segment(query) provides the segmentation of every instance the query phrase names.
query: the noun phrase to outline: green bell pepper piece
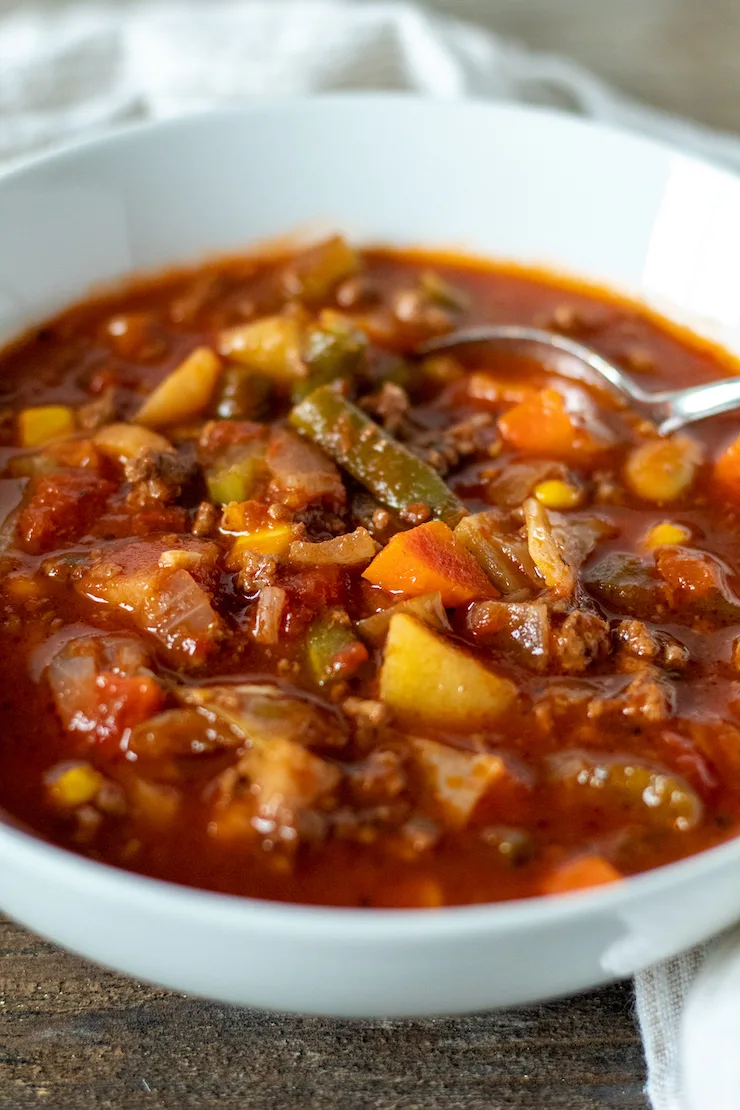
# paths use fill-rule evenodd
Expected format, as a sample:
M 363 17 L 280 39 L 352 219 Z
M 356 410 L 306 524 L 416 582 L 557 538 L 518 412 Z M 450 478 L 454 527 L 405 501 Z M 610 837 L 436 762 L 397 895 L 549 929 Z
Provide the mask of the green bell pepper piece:
M 425 503 L 434 515 L 452 527 L 466 514 L 466 508 L 434 470 L 384 431 L 362 411 L 329 385 L 318 388 L 292 409 L 289 419 L 293 426 L 319 446 L 385 505 L 400 510 L 413 503 Z
M 352 626 L 343 611 L 331 612 L 316 618 L 309 627 L 306 637 L 307 660 L 311 674 L 317 685 L 322 686 L 335 679 L 347 677 L 369 658 L 367 650 L 357 637 Z

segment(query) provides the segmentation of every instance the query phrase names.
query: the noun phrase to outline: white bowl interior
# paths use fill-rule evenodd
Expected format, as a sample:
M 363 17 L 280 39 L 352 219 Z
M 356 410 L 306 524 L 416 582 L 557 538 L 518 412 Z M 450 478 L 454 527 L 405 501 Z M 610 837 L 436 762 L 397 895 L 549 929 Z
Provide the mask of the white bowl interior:
M 361 240 L 455 247 L 498 258 L 549 265 L 637 294 L 737 346 L 740 323 L 740 217 L 738 180 L 727 173 L 649 142 L 557 114 L 480 104 L 430 103 L 411 98 L 358 96 L 285 104 L 244 113 L 233 112 L 147 127 L 46 160 L 3 181 L 0 227 L 0 340 L 101 284 L 129 274 L 196 260 L 210 253 L 232 252 L 298 229 L 341 228 Z

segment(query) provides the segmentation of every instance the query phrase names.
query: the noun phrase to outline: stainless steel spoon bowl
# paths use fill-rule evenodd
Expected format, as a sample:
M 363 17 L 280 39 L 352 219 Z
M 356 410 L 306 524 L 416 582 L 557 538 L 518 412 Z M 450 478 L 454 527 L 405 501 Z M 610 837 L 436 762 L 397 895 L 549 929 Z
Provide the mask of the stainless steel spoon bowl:
M 668 434 L 690 423 L 740 408 L 740 376 L 725 379 L 678 391 L 647 392 L 610 362 L 582 344 L 556 333 L 534 328 L 503 325 L 481 325 L 457 330 L 424 343 L 417 348 L 417 354 L 425 355 L 449 350 L 461 346 L 481 343 L 539 349 L 540 356 L 559 375 L 595 384 L 604 383 L 627 403 L 638 408 L 640 412 L 655 423 L 660 434 Z

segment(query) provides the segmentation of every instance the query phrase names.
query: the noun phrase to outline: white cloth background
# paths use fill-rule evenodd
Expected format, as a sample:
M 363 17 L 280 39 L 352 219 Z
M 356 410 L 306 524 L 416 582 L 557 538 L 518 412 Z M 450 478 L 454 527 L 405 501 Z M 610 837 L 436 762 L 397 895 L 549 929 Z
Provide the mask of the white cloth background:
M 0 159 L 6 163 L 35 149 L 124 121 L 168 116 L 252 97 L 350 89 L 406 89 L 437 97 L 478 96 L 558 106 L 673 142 L 740 170 L 740 141 L 646 108 L 613 91 L 588 72 L 562 58 L 533 53 L 473 27 L 428 13 L 408 2 L 381 2 L 356 5 L 334 0 L 134 0 L 122 6 L 115 0 L 48 4 L 26 0 L 0 18 Z M 648 1093 L 654 1110 L 740 1110 L 740 945 L 730 937 L 636 976 L 637 1007 L 649 1068 Z

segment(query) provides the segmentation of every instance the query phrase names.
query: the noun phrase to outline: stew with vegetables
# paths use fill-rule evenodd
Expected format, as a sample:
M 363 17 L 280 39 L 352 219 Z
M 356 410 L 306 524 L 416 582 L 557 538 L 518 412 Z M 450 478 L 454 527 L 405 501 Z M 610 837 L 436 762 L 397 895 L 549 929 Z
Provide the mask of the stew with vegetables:
M 339 236 L 291 255 L 238 258 L 149 279 L 73 307 L 0 355 L 0 681 L 0 803 L 13 818 L 55 843 L 122 868 L 198 887 L 282 901 L 368 907 L 435 907 L 564 892 L 607 883 L 699 851 L 737 834 L 740 823 L 740 429 L 736 418 L 717 418 L 668 438 L 601 389 L 568 381 L 522 352 L 469 347 L 458 356 L 416 356 L 418 344 L 466 323 L 526 323 L 578 337 L 653 388 L 680 387 L 733 373 L 729 357 L 623 299 L 546 274 L 425 252 L 357 251 Z

